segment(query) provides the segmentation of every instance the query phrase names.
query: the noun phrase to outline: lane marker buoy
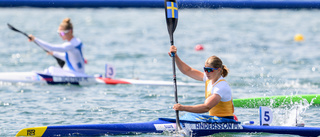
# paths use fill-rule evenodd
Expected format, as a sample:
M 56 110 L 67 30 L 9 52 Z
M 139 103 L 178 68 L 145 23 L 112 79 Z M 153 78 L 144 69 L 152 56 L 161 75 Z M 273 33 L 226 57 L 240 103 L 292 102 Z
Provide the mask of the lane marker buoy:
M 294 41 L 299 42 L 303 41 L 304 40 L 304 36 L 301 34 L 296 34 L 294 37 Z
M 195 50 L 198 51 L 204 50 L 204 48 L 202 44 L 199 44 L 195 46 Z

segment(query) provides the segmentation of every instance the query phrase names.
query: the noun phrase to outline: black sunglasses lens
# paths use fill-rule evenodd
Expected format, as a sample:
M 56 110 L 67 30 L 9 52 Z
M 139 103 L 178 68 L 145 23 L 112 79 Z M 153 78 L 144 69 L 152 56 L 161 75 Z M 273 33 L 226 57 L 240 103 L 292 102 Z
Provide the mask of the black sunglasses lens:
M 209 73 L 213 71 L 212 69 L 208 68 L 204 68 L 205 73 L 206 72 L 210 72 Z

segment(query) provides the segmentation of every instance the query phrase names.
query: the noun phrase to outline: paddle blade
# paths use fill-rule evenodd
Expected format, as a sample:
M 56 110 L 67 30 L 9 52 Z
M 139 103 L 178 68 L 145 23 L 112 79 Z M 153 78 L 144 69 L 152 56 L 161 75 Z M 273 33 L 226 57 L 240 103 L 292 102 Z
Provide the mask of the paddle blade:
M 8 23 L 7 22 L 8 27 L 12 30 L 14 31 L 18 31 L 19 33 L 19 30 L 18 30 Z
M 14 31 L 18 32 L 24 35 L 30 39 L 30 38 L 26 33 L 19 30 L 14 27 L 8 23 L 7 24 L 9 28 L 10 29 Z
M 178 20 L 178 6 L 176 0 L 165 0 L 165 7 L 166 21 L 169 34 L 170 38 L 171 45 L 174 45 L 173 36 L 173 34 L 176 28 Z

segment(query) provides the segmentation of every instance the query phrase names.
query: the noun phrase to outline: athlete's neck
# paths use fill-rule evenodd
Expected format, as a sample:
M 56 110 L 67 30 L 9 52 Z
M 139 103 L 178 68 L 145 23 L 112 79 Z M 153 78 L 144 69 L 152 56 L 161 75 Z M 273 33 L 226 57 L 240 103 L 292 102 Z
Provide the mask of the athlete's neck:
M 71 37 L 67 37 L 67 40 L 70 41 L 74 38 L 73 34 Z
M 221 76 L 217 76 L 212 79 L 212 84 L 213 84 L 218 81 L 218 80 L 220 77 Z

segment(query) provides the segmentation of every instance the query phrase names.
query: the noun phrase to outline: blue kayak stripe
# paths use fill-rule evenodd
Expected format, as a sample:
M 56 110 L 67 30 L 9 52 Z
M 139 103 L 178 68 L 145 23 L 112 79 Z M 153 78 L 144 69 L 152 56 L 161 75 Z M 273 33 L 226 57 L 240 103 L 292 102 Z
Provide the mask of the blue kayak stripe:
M 75 85 L 80 85 L 79 82 L 70 82 L 66 81 L 60 82 L 56 82 L 53 80 L 53 76 L 51 75 L 37 73 L 39 76 L 46 80 L 47 84 L 52 85 L 60 85 L 58 84 L 64 85 L 68 84 Z
M 80 134 L 86 136 L 112 135 L 126 134 L 145 133 L 160 133 L 164 132 L 160 130 L 156 130 L 155 125 L 158 124 L 175 124 L 174 122 L 170 122 L 158 119 L 160 120 L 148 122 L 138 123 L 129 123 L 107 124 L 96 124 L 76 125 L 54 126 L 47 126 L 47 130 L 43 135 L 43 137 L 56 135 L 58 134 L 62 136 L 67 136 L 74 133 Z M 256 133 L 261 132 L 279 134 L 288 134 L 304 136 L 320 136 L 320 127 L 302 127 L 280 126 L 269 126 L 247 125 L 242 125 L 242 129 L 210 129 L 210 124 L 213 125 L 213 123 L 204 123 L 200 122 L 199 124 L 203 124 L 202 129 L 192 129 L 192 135 L 199 136 L 204 136 L 211 135 L 216 133 L 225 132 L 237 132 Z M 194 124 L 193 122 L 190 123 Z M 222 123 L 217 123 L 220 124 Z M 232 123 L 235 124 L 237 123 Z

